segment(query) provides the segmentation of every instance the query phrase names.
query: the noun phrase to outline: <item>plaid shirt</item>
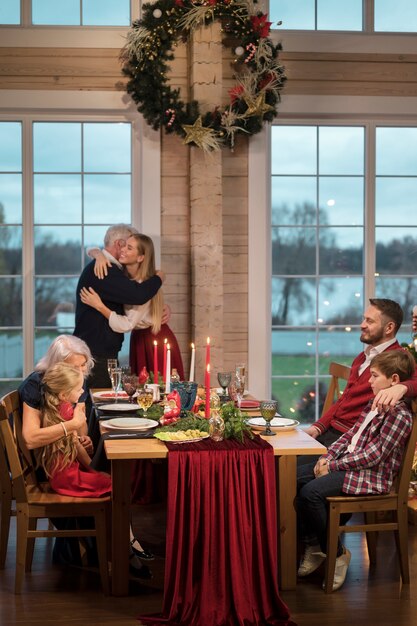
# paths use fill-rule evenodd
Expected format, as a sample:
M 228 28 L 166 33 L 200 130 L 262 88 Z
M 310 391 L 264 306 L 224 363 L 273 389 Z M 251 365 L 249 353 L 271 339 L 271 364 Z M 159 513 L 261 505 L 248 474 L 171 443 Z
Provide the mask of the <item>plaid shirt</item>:
M 358 430 L 370 409 L 370 401 L 354 426 L 329 447 L 325 457 L 329 462 L 329 471 L 345 470 L 346 474 L 343 486 L 343 493 L 353 495 L 360 495 L 384 493 L 389 493 L 395 478 L 398 473 L 406 444 L 412 429 L 412 413 L 403 401 L 388 409 L 382 414 L 377 414 L 361 434 L 353 452 L 349 453 L 347 449 L 354 435 Z

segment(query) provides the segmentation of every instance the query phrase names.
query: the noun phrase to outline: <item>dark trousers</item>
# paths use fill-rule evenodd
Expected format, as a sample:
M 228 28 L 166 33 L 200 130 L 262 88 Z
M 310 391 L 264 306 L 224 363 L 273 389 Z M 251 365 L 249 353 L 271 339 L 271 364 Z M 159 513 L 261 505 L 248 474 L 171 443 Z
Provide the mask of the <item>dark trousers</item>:
M 329 496 L 336 496 L 341 495 L 346 471 L 336 471 L 315 479 L 313 470 L 316 462 L 313 462 L 308 465 L 306 464 L 299 468 L 297 476 L 297 495 L 296 499 L 297 519 L 299 536 L 304 542 L 311 545 L 319 542 L 322 553 L 326 553 L 327 546 L 328 504 L 326 498 Z M 339 540 L 338 551 L 338 557 L 342 552 L 342 547 Z

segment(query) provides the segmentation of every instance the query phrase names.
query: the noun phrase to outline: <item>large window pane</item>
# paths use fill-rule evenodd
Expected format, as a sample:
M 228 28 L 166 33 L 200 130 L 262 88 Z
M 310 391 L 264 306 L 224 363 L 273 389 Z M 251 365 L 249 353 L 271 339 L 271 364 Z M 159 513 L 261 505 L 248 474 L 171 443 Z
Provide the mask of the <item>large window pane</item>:
M 21 124 L 13 122 L 0 122 L 0 172 L 21 172 L 22 168 L 22 151 Z
M 376 271 L 380 274 L 415 274 L 417 265 L 417 227 L 416 220 L 414 220 L 416 227 L 401 228 L 395 227 L 375 229 L 376 249 Z
M 36 325 L 56 327 L 59 335 L 60 328 L 74 327 L 75 303 L 75 295 L 78 278 L 58 277 L 60 278 L 39 278 L 35 280 L 35 293 L 36 297 L 35 314 Z
M 11 327 L 21 326 L 22 322 L 22 281 L 20 277 L 2 277 L 0 280 L 0 326 Z
M 60 172 L 64 173 L 77 172 L 81 171 L 81 123 L 35 123 L 33 127 L 34 139 L 34 172 Z
M 308 329 L 303 330 L 273 330 L 272 335 L 272 375 L 314 375 L 315 371 L 316 337 L 316 330 Z
M 272 224 L 294 224 L 294 220 L 304 211 L 306 206 L 316 207 L 317 186 L 315 177 L 297 176 L 273 176 L 271 182 Z M 298 221 L 295 223 L 304 223 Z
M 0 378 L 22 378 L 23 374 L 23 362 L 22 358 L 23 352 L 22 331 L 18 330 L 2 330 L 0 333 Z M 0 387 L 6 393 L 16 388 L 16 384 L 7 386 L 3 382 Z
M 36 223 L 80 223 L 82 218 L 82 180 L 80 175 L 54 174 L 56 175 L 40 174 L 34 176 L 34 215 Z
M 332 30 L 355 31 L 361 31 L 363 27 L 362 18 L 362 0 L 349 0 L 348 10 L 346 10 L 346 0 L 317 0 L 317 30 Z M 298 3 L 292 3 L 295 5 Z
M 328 374 L 330 362 L 335 361 L 350 366 L 353 360 L 356 356 L 363 348 L 359 338 L 360 336 L 359 329 L 346 324 L 345 328 L 333 328 L 335 327 L 321 328 L 319 331 L 318 343 L 319 361 L 319 373 L 323 375 Z
M 316 261 L 316 228 L 272 228 L 272 270 L 274 275 L 283 274 L 297 275 L 302 274 L 315 274 Z
M 413 178 L 376 178 L 376 223 L 379 225 L 417 225 L 417 177 Z
M 0 275 L 21 275 L 22 269 L 22 228 L 19 226 L 0 226 Z
M 0 174 L 0 223 L 20 223 L 22 220 L 22 178 L 21 174 Z
M 315 175 L 317 172 L 316 160 L 317 146 L 317 131 L 316 127 L 302 126 L 276 126 L 272 128 L 272 153 L 271 170 L 272 174 L 280 174 Z
M 320 274 L 362 274 L 363 270 L 363 228 L 353 228 L 341 227 L 339 228 L 321 228 L 319 232 L 319 260 Z
M 320 175 L 362 175 L 364 171 L 364 129 L 360 127 L 320 127 L 319 132 L 319 171 Z
M 275 22 L 282 21 L 282 29 L 289 29 L 312 30 L 315 28 L 315 0 L 298 0 L 298 3 L 293 0 L 281 0 L 278 2 L 270 0 L 270 18 L 274 23 L 271 28 L 277 27 Z
M 411 320 L 411 316 L 412 310 L 417 302 L 417 279 L 413 276 L 404 278 L 396 277 L 376 277 L 376 297 L 393 298 L 402 306 L 405 315 L 404 324 L 404 328 Z M 398 341 L 405 341 L 409 342 L 410 336 L 403 327 L 402 332 L 406 334 L 400 336 L 407 338 Z
M 130 124 L 123 123 L 117 124 L 95 124 L 84 124 L 84 168 L 86 172 L 119 172 L 123 173 L 130 172 L 131 166 L 131 153 L 130 149 L 131 143 L 131 128 Z
M 390 128 L 380 127 L 376 129 L 376 172 L 377 176 L 389 175 L 390 176 L 417 176 L 417 128 Z M 417 12 L 417 1 L 415 4 Z
M 271 286 L 272 292 L 272 309 L 271 313 L 273 326 L 313 326 L 316 322 L 316 283 L 314 279 L 291 277 L 285 277 L 279 278 L 273 277 Z
M 128 26 L 130 23 L 130 4 L 129 0 L 83 0 L 82 4 L 83 10 L 82 20 L 84 25 L 124 26 Z
M 333 225 L 363 225 L 364 207 L 364 178 L 340 177 L 322 177 L 319 178 L 319 196 L 320 216 L 326 215 L 326 223 Z
M 417 4 L 415 0 L 396 0 L 396 3 L 391 0 L 374 0 L 375 22 L 375 31 L 392 32 L 417 32 Z
M 76 226 L 44 227 L 36 226 L 34 230 L 35 246 L 35 272 L 37 275 L 66 274 L 79 274 L 81 271 L 81 226 Z
M 318 312 L 319 316 L 319 323 L 327 325 L 344 325 L 359 324 L 362 318 L 364 307 L 363 300 L 364 296 L 363 279 L 361 278 L 339 277 L 341 278 L 322 278 L 319 282 Z
M 284 417 L 296 419 L 302 423 L 310 423 L 316 419 L 315 409 L 317 393 L 317 385 L 314 377 L 293 377 L 283 378 L 274 378 L 272 384 L 272 397 L 278 400 L 278 410 Z M 322 405 L 325 397 L 325 387 L 319 390 Z
M 116 211 L 119 222 L 129 223 L 131 214 L 131 175 L 86 175 L 84 179 L 84 220 L 89 223 L 111 223 L 114 217 Z
M 20 24 L 20 0 L 3 0 L 0 3 L 0 24 L 13 25 Z
M 80 25 L 80 0 L 65 0 L 65 2 L 58 2 L 55 0 L 32 0 L 32 23 L 35 25 Z

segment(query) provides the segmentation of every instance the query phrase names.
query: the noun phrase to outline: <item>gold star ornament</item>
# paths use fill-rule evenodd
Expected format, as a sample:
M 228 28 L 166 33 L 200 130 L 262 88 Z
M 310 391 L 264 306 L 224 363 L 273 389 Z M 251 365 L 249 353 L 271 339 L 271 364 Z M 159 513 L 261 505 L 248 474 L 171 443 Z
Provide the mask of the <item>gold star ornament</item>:
M 219 142 L 215 135 L 215 131 L 213 129 L 202 126 L 202 116 L 199 116 L 196 120 L 193 125 L 182 125 L 183 130 L 185 131 L 186 135 L 183 141 L 183 144 L 187 144 L 192 143 L 206 151 L 217 150 L 219 149 Z
M 265 102 L 265 92 L 263 92 L 255 98 L 249 97 L 245 97 L 244 99 L 248 107 L 244 115 L 248 117 L 251 116 L 263 116 L 266 112 L 274 110 L 274 107 L 270 105 Z

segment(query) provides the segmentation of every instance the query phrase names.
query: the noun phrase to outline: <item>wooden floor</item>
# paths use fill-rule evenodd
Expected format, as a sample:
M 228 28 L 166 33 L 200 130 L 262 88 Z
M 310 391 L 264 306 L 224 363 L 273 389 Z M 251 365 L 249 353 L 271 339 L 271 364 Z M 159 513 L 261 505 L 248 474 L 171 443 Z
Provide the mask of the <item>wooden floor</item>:
M 155 612 L 161 609 L 164 571 L 164 544 L 165 512 L 162 505 L 143 506 L 135 512 L 134 524 L 137 535 L 145 539 L 158 557 L 151 565 L 154 575 L 153 580 L 143 583 L 131 580 L 131 595 L 127 598 L 103 597 L 97 570 L 71 567 L 67 568 L 51 565 L 51 542 L 47 540 L 37 540 L 33 571 L 26 576 L 23 595 L 15 596 L 13 592 L 14 574 L 14 524 L 12 530 L 6 567 L 0 574 L 0 626 L 21 624 L 27 626 L 47 626 L 51 624 L 89 626 L 109 625 L 138 626 L 137 615 Z M 393 539 L 390 533 L 384 533 L 380 536 L 378 546 L 378 563 L 374 571 L 370 571 L 361 535 L 348 535 L 345 542 L 352 552 L 352 560 L 346 583 L 340 591 L 328 596 L 321 590 L 322 575 L 318 573 L 300 582 L 295 591 L 282 593 L 282 597 L 290 608 L 292 619 L 300 626 L 407 626 L 417 623 L 417 526 L 410 526 L 410 546 L 411 586 L 401 587 Z

